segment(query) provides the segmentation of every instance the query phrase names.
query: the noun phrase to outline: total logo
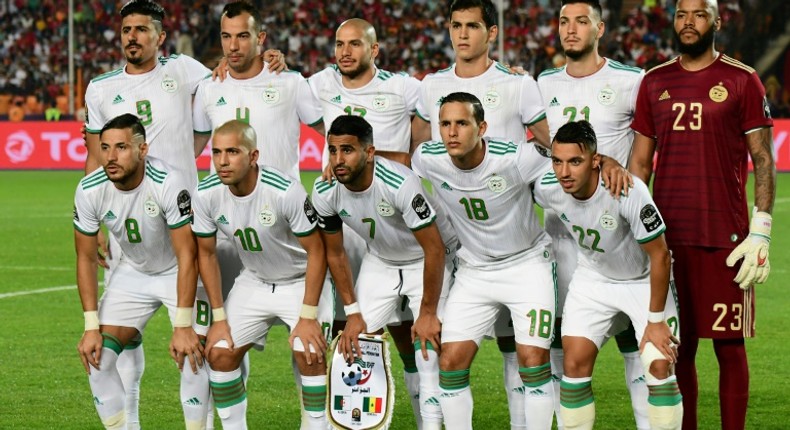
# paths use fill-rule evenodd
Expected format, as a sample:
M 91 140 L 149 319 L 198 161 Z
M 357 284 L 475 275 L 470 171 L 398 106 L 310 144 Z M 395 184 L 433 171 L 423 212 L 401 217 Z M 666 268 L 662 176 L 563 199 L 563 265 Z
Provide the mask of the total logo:
M 4 150 L 9 160 L 13 164 L 18 164 L 27 162 L 33 157 L 36 149 L 36 142 L 44 146 L 49 146 L 49 156 L 51 160 L 56 162 L 67 161 L 83 163 L 87 157 L 87 150 L 84 141 L 80 135 L 74 137 L 71 133 L 64 131 L 41 131 L 37 140 L 26 131 L 20 130 L 10 133 L 7 137 Z M 43 154 L 38 153 L 37 158 L 41 158 Z

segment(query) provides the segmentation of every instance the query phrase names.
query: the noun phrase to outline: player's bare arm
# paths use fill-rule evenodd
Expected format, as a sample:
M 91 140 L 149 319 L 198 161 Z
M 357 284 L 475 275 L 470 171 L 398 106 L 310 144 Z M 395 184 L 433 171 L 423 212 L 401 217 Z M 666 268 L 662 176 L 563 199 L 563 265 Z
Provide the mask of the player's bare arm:
M 382 151 L 376 150 L 374 154 L 390 160 L 404 165 L 411 168 L 411 157 L 409 153 L 402 152 L 396 151 Z
M 754 187 L 755 195 L 755 202 L 754 204 L 758 211 L 772 213 L 775 199 L 776 189 L 776 171 L 773 153 L 773 136 L 771 127 L 765 127 L 746 134 L 747 145 L 751 156 L 754 168 L 755 183 Z
M 655 139 L 642 135 L 635 130 L 632 151 L 629 163 L 629 171 L 634 175 L 640 179 L 648 186 L 652 175 L 653 165 L 653 161 L 656 145 Z
M 413 233 L 422 248 L 425 256 L 423 274 L 423 295 L 419 314 L 412 327 L 412 343 L 419 338 L 423 359 L 428 361 L 428 353 L 425 345 L 429 340 L 435 351 L 440 355 L 441 337 L 441 324 L 438 317 L 437 311 L 443 280 L 445 257 L 445 247 L 436 223 L 432 224 Z
M 651 289 L 649 307 L 649 312 L 663 314 L 669 288 L 671 264 L 671 257 L 663 234 L 658 237 L 640 246 L 650 258 L 650 283 Z M 648 322 L 639 347 L 643 347 L 646 342 L 651 342 L 664 356 L 671 364 L 677 361 L 677 347 L 680 341 L 672 333 L 664 318 L 659 322 Z
M 315 124 L 309 126 L 311 128 L 321 135 L 324 136 L 326 135 L 326 129 L 323 120 L 320 121 Z
M 210 139 L 211 135 L 207 133 L 193 133 L 194 145 L 194 152 L 195 158 L 198 158 L 203 151 L 207 144 Z
M 203 367 L 203 348 L 197 335 L 192 325 L 193 320 L 192 316 L 196 293 L 198 272 L 196 243 L 190 225 L 186 224 L 170 230 L 169 234 L 178 265 L 177 284 L 177 307 L 173 334 L 169 349 L 171 356 L 176 362 L 180 370 L 183 370 L 184 358 L 188 359 L 193 372 L 197 373 L 199 367 Z
M 413 153 L 419 144 L 431 140 L 431 128 L 430 123 L 426 121 L 417 115 L 414 115 L 411 125 L 411 140 L 410 153 Z
M 354 293 L 352 275 L 350 265 L 343 246 L 343 238 L 342 227 L 335 232 L 320 231 L 326 250 L 326 260 L 337 291 L 346 308 L 347 322 L 337 345 L 347 362 L 353 361 L 354 352 L 361 357 L 361 351 L 358 341 L 359 334 L 365 332 L 367 327 L 363 319 Z M 355 308 L 355 312 L 349 312 L 349 307 Z
M 541 120 L 529 125 L 527 125 L 527 129 L 531 132 L 534 137 L 533 138 L 538 144 L 546 148 L 550 149 L 551 145 L 550 133 L 548 123 L 545 118 Z
M 327 269 L 326 255 L 323 241 L 320 232 L 314 231 L 308 235 L 297 238 L 307 254 L 307 264 L 303 304 L 299 320 L 291 332 L 289 342 L 293 350 L 294 338 L 299 337 L 304 347 L 304 353 L 307 365 L 311 365 L 315 362 L 323 363 L 327 347 L 326 340 L 317 318 L 318 305 Z
M 213 313 L 212 323 L 207 336 L 204 355 L 208 357 L 214 345 L 221 340 L 225 340 L 228 344 L 228 350 L 232 353 L 234 350 L 233 340 L 231 336 L 231 331 L 224 314 L 220 270 L 216 252 L 216 236 L 197 237 L 198 249 L 198 264 L 200 276 L 204 286 Z M 216 315 L 220 311 L 223 315 Z
M 98 311 L 98 283 L 97 279 L 98 257 L 96 250 L 98 245 L 96 235 L 91 236 L 75 230 L 75 246 L 77 257 L 77 279 L 78 289 L 83 310 L 86 314 L 86 329 L 77 347 L 82 362 L 86 372 L 90 374 L 90 366 L 99 369 L 103 339 L 99 330 L 97 313 L 87 314 Z M 87 322 L 88 317 L 93 321 Z

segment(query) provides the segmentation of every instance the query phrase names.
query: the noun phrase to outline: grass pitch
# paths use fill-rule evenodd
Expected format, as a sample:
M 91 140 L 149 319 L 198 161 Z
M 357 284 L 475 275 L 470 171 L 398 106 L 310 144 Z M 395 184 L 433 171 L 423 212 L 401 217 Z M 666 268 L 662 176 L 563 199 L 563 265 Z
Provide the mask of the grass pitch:
M 0 237 L 0 315 L 6 329 L 0 347 L 0 427 L 7 429 L 100 429 L 101 425 L 94 408 L 88 382 L 75 349 L 82 333 L 83 323 L 75 278 L 72 217 L 73 194 L 81 172 L 0 172 L 0 199 L 2 203 Z M 787 240 L 790 236 L 790 174 L 779 175 L 778 195 L 773 215 L 775 221 L 771 251 L 772 274 L 768 284 L 758 286 L 757 338 L 747 341 L 751 373 L 751 393 L 747 429 L 787 429 L 790 409 L 784 396 L 790 389 L 784 358 L 790 355 L 790 344 L 783 329 L 790 300 L 783 290 L 788 274 L 790 250 Z M 265 352 L 251 354 L 252 368 L 248 386 L 248 421 L 250 428 L 296 429 L 299 425 L 298 401 L 292 378 L 285 328 L 278 326 L 272 332 Z M 159 311 L 150 322 L 144 336 L 146 363 L 140 406 L 141 424 L 148 429 L 182 429 L 183 423 L 178 397 L 179 380 L 176 368 L 167 351 L 171 331 L 165 312 Z M 474 422 L 475 428 L 504 429 L 509 427 L 507 404 L 502 384 L 502 364 L 495 342 L 484 342 L 472 367 L 472 385 L 475 401 Z M 594 376 L 598 429 L 634 428 L 629 399 L 624 383 L 622 360 L 614 346 L 607 346 L 601 352 Z M 701 341 L 698 362 L 700 384 L 699 411 L 701 429 L 719 429 L 717 388 L 718 372 L 710 341 Z M 395 352 L 393 359 L 397 397 L 392 429 L 415 429 L 408 398 L 401 379 L 402 365 Z M 309 189 L 315 177 L 315 173 L 304 173 L 303 181 Z

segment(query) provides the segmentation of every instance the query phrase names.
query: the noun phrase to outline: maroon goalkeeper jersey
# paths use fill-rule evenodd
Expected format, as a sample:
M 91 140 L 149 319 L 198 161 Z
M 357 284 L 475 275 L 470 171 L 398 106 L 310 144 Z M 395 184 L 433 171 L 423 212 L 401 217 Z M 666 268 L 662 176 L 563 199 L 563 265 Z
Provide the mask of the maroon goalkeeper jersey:
M 772 121 L 766 100 L 764 87 L 753 69 L 721 53 L 712 64 L 702 70 L 692 72 L 684 69 L 677 58 L 656 67 L 647 73 L 641 84 L 632 128 L 642 135 L 656 139 L 657 157 L 654 187 L 654 199 L 659 207 L 667 225 L 666 237 L 670 245 L 686 245 L 725 248 L 734 248 L 748 233 L 748 215 L 746 190 L 748 148 L 745 133 L 758 128 L 772 126 Z

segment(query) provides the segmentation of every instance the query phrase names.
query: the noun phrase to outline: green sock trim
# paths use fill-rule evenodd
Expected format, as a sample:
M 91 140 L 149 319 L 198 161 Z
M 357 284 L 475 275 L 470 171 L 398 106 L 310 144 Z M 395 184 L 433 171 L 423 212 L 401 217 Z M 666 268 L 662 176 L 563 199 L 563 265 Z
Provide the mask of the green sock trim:
M 402 354 L 401 352 L 400 357 L 404 365 L 404 371 L 408 373 L 417 373 L 418 371 L 416 364 L 415 354 Z
M 594 398 L 591 383 L 591 381 L 580 383 L 570 383 L 563 380 L 560 383 L 560 400 L 562 406 L 571 409 L 584 407 L 594 402 Z
M 541 386 L 551 381 L 551 370 L 550 363 L 546 363 L 542 365 L 531 367 L 519 367 L 519 374 L 525 386 L 532 388 Z
M 321 385 L 319 386 L 302 386 L 302 394 L 303 404 L 306 411 L 320 412 L 325 410 L 327 391 L 327 385 Z
M 214 396 L 215 405 L 219 408 L 225 408 L 233 406 L 240 403 L 246 399 L 247 395 L 243 380 L 240 377 L 232 381 L 220 383 L 211 381 L 210 384 L 211 391 Z
M 103 342 L 102 345 L 104 347 L 113 350 L 115 353 L 120 355 L 123 350 L 123 346 L 118 338 L 110 334 L 106 333 L 102 333 Z
M 516 344 L 515 337 L 509 337 L 497 338 L 497 346 L 501 353 L 516 353 Z
M 414 347 L 415 351 L 421 351 L 421 344 L 419 338 L 416 338 L 418 339 L 414 341 Z M 431 342 L 430 341 L 426 341 L 426 349 L 431 350 L 435 350 Z
M 649 393 L 648 398 L 648 403 L 654 406 L 674 406 L 682 402 L 682 396 L 676 381 L 667 382 L 667 383 L 655 386 L 648 386 Z
M 448 371 L 439 371 L 439 387 L 445 390 L 459 390 L 468 387 L 470 384 L 470 369 L 462 369 L 464 370 Z

